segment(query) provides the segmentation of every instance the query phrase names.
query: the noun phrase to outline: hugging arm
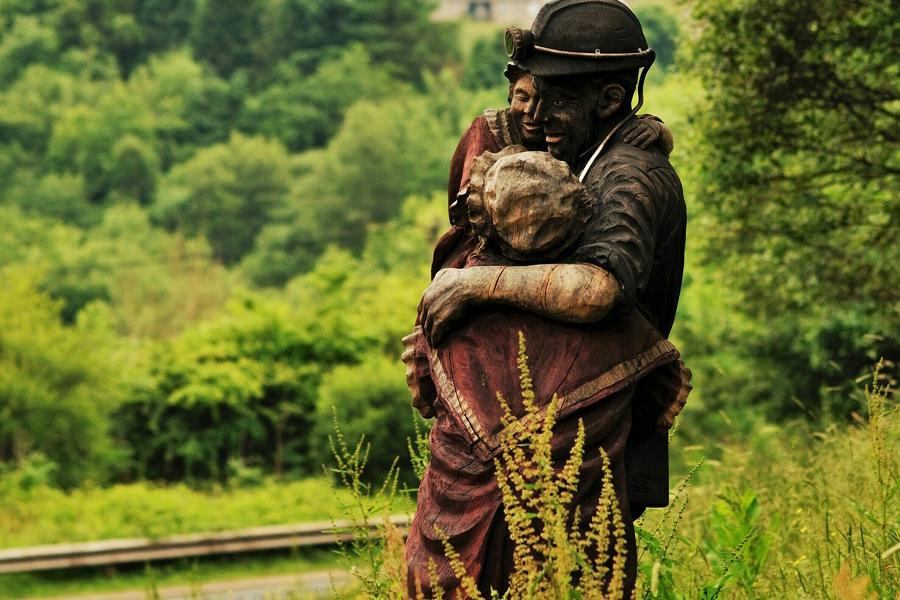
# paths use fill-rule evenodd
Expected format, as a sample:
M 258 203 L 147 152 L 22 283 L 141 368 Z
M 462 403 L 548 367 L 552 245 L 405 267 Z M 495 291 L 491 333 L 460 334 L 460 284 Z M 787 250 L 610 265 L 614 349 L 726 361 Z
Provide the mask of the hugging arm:
M 657 117 L 647 114 L 634 119 L 623 127 L 621 134 L 624 142 L 642 149 L 646 149 L 655 144 L 668 158 L 674 148 L 674 139 L 671 129 Z
M 420 316 L 425 337 L 433 344 L 439 343 L 449 328 L 468 308 L 481 303 L 493 303 L 511 306 L 539 314 L 555 320 L 576 323 L 586 323 L 598 321 L 608 315 L 615 305 L 620 291 L 619 283 L 608 271 L 591 264 L 580 263 L 576 264 L 550 264 L 523 266 L 479 266 L 462 269 L 442 269 L 423 295 L 420 305 Z
M 425 337 L 432 343 L 439 343 L 449 328 L 468 308 L 481 303 L 495 303 L 516 307 L 557 320 L 574 323 L 587 323 L 602 320 L 615 309 L 628 310 L 634 305 L 638 291 L 646 287 L 654 256 L 656 234 L 662 211 L 667 210 L 668 199 L 657 190 L 653 180 L 663 175 L 647 175 L 639 167 L 627 166 L 610 175 L 602 194 L 593 192 L 598 200 L 592 225 L 583 236 L 570 264 L 549 264 L 526 266 L 479 266 L 460 269 L 442 269 L 422 296 L 419 314 Z

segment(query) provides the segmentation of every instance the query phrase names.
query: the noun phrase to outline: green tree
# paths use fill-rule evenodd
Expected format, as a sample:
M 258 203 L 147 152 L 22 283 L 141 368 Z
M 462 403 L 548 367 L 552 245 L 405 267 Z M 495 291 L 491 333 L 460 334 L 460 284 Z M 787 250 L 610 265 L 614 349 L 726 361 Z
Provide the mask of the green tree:
M 429 80 L 429 95 L 408 95 L 375 103 L 361 102 L 351 107 L 339 131 L 324 150 L 304 153 L 300 162 L 301 175 L 291 190 L 289 202 L 275 213 L 271 223 L 261 232 L 258 246 L 245 262 L 252 279 L 264 285 L 279 285 L 291 276 L 309 269 L 329 243 L 359 252 L 364 246 L 367 232 L 372 224 L 383 223 L 397 216 L 404 199 L 413 194 L 427 194 L 446 187 L 447 161 L 468 118 L 503 97 L 494 89 L 480 94 L 459 89 L 458 81 L 446 75 Z
M 34 275 L 43 290 L 56 302 L 57 312 L 56 317 L 68 324 L 74 323 L 77 313 L 86 305 L 95 300 L 104 300 L 108 298 L 107 290 L 80 271 L 73 277 L 66 276 L 68 264 L 79 262 L 83 233 L 79 230 L 50 219 L 24 215 L 16 206 L 1 206 L 0 210 L 5 228 L 0 250 L 0 268 L 20 267 L 40 275 Z
M 244 93 L 237 81 L 232 84 L 223 80 L 199 63 L 194 61 L 184 49 L 168 53 L 154 55 L 132 73 L 127 82 L 129 94 L 141 100 L 154 117 L 154 131 L 159 149 L 161 168 L 167 171 L 174 163 L 187 160 L 202 147 L 226 141 L 242 104 Z
M 153 114 L 140 99 L 130 94 L 125 86 L 119 83 L 114 83 L 105 87 L 92 104 L 80 103 L 60 110 L 57 118 L 53 124 L 45 159 L 52 170 L 79 173 L 84 179 L 87 198 L 93 202 L 102 203 L 113 187 L 116 167 L 121 165 L 116 153 L 116 149 L 124 150 L 121 144 L 124 137 L 142 140 L 140 155 L 146 161 L 145 169 L 149 173 L 144 177 L 151 177 L 155 160 L 153 143 L 154 123 Z M 134 140 L 129 144 L 134 147 Z
M 333 460 L 328 438 L 334 434 L 334 417 L 351 446 L 363 438 L 369 447 L 366 476 L 374 481 L 382 482 L 396 459 L 408 483 L 414 484 L 415 476 L 406 468 L 408 455 L 407 440 L 415 437 L 414 416 L 403 374 L 402 363 L 379 354 L 367 355 L 361 364 L 337 367 L 325 376 L 319 391 L 312 435 L 315 442 L 315 458 L 323 465 L 331 464 Z
M 0 216 L 5 226 L 4 235 L 0 240 L 0 267 L 17 265 L 39 272 L 39 287 L 58 303 L 59 316 L 63 322 L 73 324 L 84 307 L 96 301 L 108 302 L 110 322 L 117 333 L 135 341 L 168 337 L 178 334 L 191 324 L 217 312 L 231 292 L 229 278 L 222 267 L 213 260 L 210 248 L 203 240 L 186 239 L 177 234 L 169 234 L 151 226 L 145 211 L 135 204 L 125 204 L 106 208 L 100 222 L 86 232 L 54 220 L 22 214 L 16 207 L 0 206 Z M 63 187 L 71 179 L 63 177 L 52 186 Z
M 282 203 L 288 191 L 290 173 L 288 156 L 283 146 L 276 142 L 234 134 L 228 142 L 203 149 L 187 162 L 175 166 L 165 179 L 158 203 L 154 208 L 157 218 L 171 228 L 176 228 L 190 235 L 204 234 L 214 249 L 216 257 L 228 264 L 236 262 L 252 248 L 259 230 L 266 224 L 273 209 Z
M 246 98 L 241 117 L 241 129 L 247 132 L 281 140 L 293 152 L 324 146 L 340 127 L 345 113 L 352 104 L 362 99 L 376 101 L 397 93 L 402 85 L 389 78 L 383 66 L 373 63 L 363 45 L 355 44 L 332 59 L 324 60 L 311 75 L 300 74 L 288 60 L 279 67 L 277 81 L 259 94 Z
M 174 49 L 183 45 L 188 39 L 197 4 L 196 0 L 137 0 L 134 4 L 134 14 L 141 31 L 143 54 L 148 55 Z
M 38 277 L 37 272 L 21 267 L 0 267 L 3 291 L 0 295 L 0 462 L 22 463 L 35 453 L 40 453 L 58 465 L 53 483 L 68 487 L 90 481 L 103 482 L 109 474 L 118 454 L 108 434 L 108 415 L 120 400 L 123 382 L 116 366 L 114 347 L 100 310 L 93 320 L 85 319 L 76 327 L 63 326 L 58 319 L 59 304 L 37 289 Z
M 92 99 L 99 85 L 95 83 L 80 81 L 73 75 L 52 70 L 44 65 L 32 65 L 8 88 L 0 91 L 0 142 L 4 150 L 0 155 L 0 162 L 3 166 L 5 176 L 0 183 L 0 189 L 14 186 L 16 182 L 16 171 L 27 171 L 32 175 L 46 170 L 45 154 L 55 126 L 60 117 L 59 113 Z
M 371 227 L 362 256 L 355 258 L 345 251 L 332 248 L 319 258 L 312 271 L 291 281 L 286 290 L 286 298 L 293 306 L 317 306 L 316 319 L 331 322 L 338 318 L 342 329 L 355 332 L 366 346 L 360 364 L 336 368 L 325 376 L 318 393 L 313 452 L 319 462 L 328 463 L 330 448 L 326 439 L 333 431 L 333 414 L 337 414 L 341 428 L 353 444 L 363 435 L 371 444 L 368 474 L 374 481 L 382 478 L 397 456 L 405 463 L 407 438 L 413 436 L 413 415 L 399 357 L 402 347 L 400 339 L 412 329 L 419 297 L 429 281 L 430 252 L 437 236 L 446 226 L 446 199 L 442 193 L 429 198 L 413 197 L 404 202 L 399 215 L 387 223 Z
M 13 197 L 13 201 L 28 212 L 55 219 L 71 225 L 86 227 L 97 224 L 101 217 L 101 209 L 96 205 L 88 201 L 82 176 L 69 173 L 59 174 L 51 172 L 23 190 L 20 198 Z
M 262 34 L 259 46 L 262 63 L 274 64 L 290 56 L 293 67 L 310 74 L 324 60 L 330 59 L 354 42 L 362 43 L 371 55 L 373 62 L 388 70 L 392 76 L 407 81 L 422 83 L 422 71 L 435 72 L 457 53 L 454 30 L 451 25 L 434 23 L 430 17 L 436 5 L 435 0 L 332 0 L 325 2 L 314 0 L 276 0 L 267 4 L 262 17 Z
M 398 77 L 411 81 L 421 81 L 422 72 L 435 72 L 456 54 L 455 33 L 454 27 L 434 23 L 430 18 L 437 6 L 437 0 L 367 0 L 352 3 L 355 10 L 344 23 L 344 34 L 348 39 L 363 41 L 377 64 L 383 64 L 393 69 Z
M 323 152 L 305 156 L 309 170 L 292 189 L 290 201 L 276 216 L 270 229 L 265 232 L 259 252 L 292 258 L 293 266 L 283 271 L 288 276 L 307 269 L 328 243 L 358 251 L 364 246 L 366 230 L 371 223 L 385 222 L 396 214 L 404 198 L 413 193 L 425 193 L 445 186 L 446 157 L 452 152 L 453 141 L 425 98 L 408 98 L 378 103 L 362 102 L 351 108 L 340 130 Z M 264 264 L 267 258 L 263 256 L 256 261 Z M 262 280 L 272 281 L 271 277 L 263 275 Z
M 41 15 L 57 7 L 60 0 L 0 0 L 0 24 L 5 30 L 18 16 Z
M 54 30 L 33 16 L 20 16 L 14 20 L 9 31 L 5 32 L 0 43 L 0 85 L 8 85 L 17 78 L 26 67 L 31 64 L 44 64 L 53 62 L 58 57 L 59 45 Z
M 139 441 L 131 446 L 136 474 L 153 479 L 202 481 L 226 478 L 228 462 L 236 460 L 280 473 L 304 474 L 316 470 L 310 458 L 310 432 L 314 418 L 316 393 L 322 374 L 336 364 L 357 360 L 359 343 L 344 330 L 333 328 L 334 321 L 312 319 L 280 302 L 248 296 L 232 304 L 227 312 L 216 320 L 192 330 L 160 348 L 149 364 L 149 374 L 117 414 L 117 430 L 122 439 Z
M 698 156 L 704 181 L 697 200 L 707 221 L 703 234 L 707 259 L 728 274 L 727 282 L 745 314 L 760 325 L 757 335 L 740 341 L 758 361 L 760 381 L 781 381 L 770 388 L 785 390 L 772 399 L 781 413 L 797 410 L 792 398 L 799 398 L 809 411 L 827 408 L 852 378 L 880 356 L 897 357 L 900 353 L 895 332 L 900 330 L 900 268 L 900 199 L 897 195 L 900 151 L 898 147 L 900 80 L 895 41 L 900 33 L 900 6 L 889 0 L 846 2 L 835 0 L 700 0 L 695 7 L 701 26 L 693 61 L 708 90 L 708 103 L 697 116 L 706 152 Z M 840 413 L 848 410 L 847 404 L 830 407 Z
M 440 193 L 429 198 L 411 197 L 404 203 L 399 215 L 387 223 L 372 226 L 360 257 L 356 258 L 345 250 L 332 246 L 316 261 L 312 270 L 290 281 L 285 290 L 287 300 L 294 306 L 317 307 L 320 318 L 328 320 L 340 317 L 343 326 L 366 340 L 368 348 L 377 348 L 382 354 L 399 357 L 401 349 L 400 338 L 409 332 L 415 319 L 419 296 L 429 282 L 431 251 L 437 238 L 446 228 L 446 198 Z
M 254 49 L 260 36 L 260 22 L 261 2 L 257 0 L 201 0 L 197 9 L 197 14 L 191 30 L 191 43 L 195 56 L 212 67 L 215 72 L 224 77 L 230 77 L 237 69 L 251 67 L 254 59 Z M 297 36 L 302 29 L 292 32 Z
M 680 35 L 678 22 L 675 16 L 666 7 L 655 4 L 635 6 L 635 13 L 642 25 L 648 43 L 657 53 L 655 65 L 663 70 L 670 68 L 674 63 Z
M 127 4 L 114 0 L 63 0 L 47 14 L 48 21 L 54 25 L 62 49 L 85 50 L 94 50 L 101 54 L 107 54 L 113 57 L 121 75 L 126 76 L 143 58 L 143 34 L 134 14 L 127 10 Z
M 469 55 L 461 82 L 465 86 L 470 89 L 501 88 L 506 88 L 507 81 L 503 76 L 503 71 L 508 60 L 502 45 L 502 38 L 499 32 L 493 36 L 476 40 Z
M 111 192 L 122 198 L 135 200 L 144 205 L 150 204 L 155 197 L 159 166 L 155 151 L 150 144 L 133 135 L 128 135 L 123 137 L 113 146 L 110 185 Z
M 134 203 L 111 206 L 104 211 L 102 222 L 88 232 L 79 246 L 64 256 L 60 264 L 47 274 L 45 285 L 53 294 L 65 298 L 64 292 L 85 289 L 84 297 L 93 293 L 109 302 L 112 319 L 118 333 L 133 340 L 159 339 L 177 335 L 195 323 L 216 314 L 227 300 L 232 288 L 228 275 L 223 267 L 214 260 L 211 248 L 203 239 L 187 239 L 178 233 L 170 234 L 152 226 L 146 212 Z M 81 308 L 77 301 L 69 301 L 67 307 L 72 315 Z

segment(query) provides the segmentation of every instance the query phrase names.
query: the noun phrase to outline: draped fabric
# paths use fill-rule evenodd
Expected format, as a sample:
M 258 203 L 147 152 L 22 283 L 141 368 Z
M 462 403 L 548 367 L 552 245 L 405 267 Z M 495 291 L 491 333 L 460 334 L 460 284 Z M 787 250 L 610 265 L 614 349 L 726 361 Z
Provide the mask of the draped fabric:
M 560 400 L 552 446 L 561 466 L 574 442 L 579 419 L 586 428 L 585 461 L 576 500 L 587 525 L 602 490 L 599 448 L 604 448 L 610 457 L 619 505 L 630 528 L 630 516 L 624 464 L 625 448 L 631 428 L 633 394 L 637 381 L 676 372 L 663 368 L 677 363 L 678 351 L 636 311 L 622 320 L 589 326 L 565 324 L 513 309 L 496 309 L 480 313 L 451 335 L 447 343 L 436 349 L 426 348 L 431 374 L 438 397 L 435 404 L 436 420 L 430 435 L 431 461 L 419 489 L 417 510 L 407 542 L 411 587 L 417 579 L 427 589 L 427 566 L 430 559 L 438 566 L 439 584 L 453 598 L 458 585 L 447 561 L 436 528 L 446 533 L 468 571 L 484 590 L 505 588 L 512 548 L 503 523 L 501 500 L 494 473 L 494 458 L 499 454 L 502 408 L 496 397 L 498 391 L 507 399 L 514 415 L 523 416 L 517 364 L 519 331 L 524 333 L 536 398 L 543 408 L 556 393 Z M 666 406 L 647 408 L 662 416 Z M 629 567 L 633 575 L 634 555 L 629 552 Z

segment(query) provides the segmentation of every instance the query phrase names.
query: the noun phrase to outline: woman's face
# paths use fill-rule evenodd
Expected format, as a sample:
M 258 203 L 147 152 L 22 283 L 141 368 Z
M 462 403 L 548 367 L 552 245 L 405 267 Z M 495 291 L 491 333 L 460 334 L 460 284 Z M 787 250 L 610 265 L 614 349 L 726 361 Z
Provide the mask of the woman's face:
M 534 120 L 535 109 L 539 99 L 533 83 L 532 75 L 526 73 L 519 78 L 512 87 L 510 105 L 510 111 L 513 121 L 516 125 L 526 146 L 530 148 L 544 147 L 544 131 L 542 125 Z

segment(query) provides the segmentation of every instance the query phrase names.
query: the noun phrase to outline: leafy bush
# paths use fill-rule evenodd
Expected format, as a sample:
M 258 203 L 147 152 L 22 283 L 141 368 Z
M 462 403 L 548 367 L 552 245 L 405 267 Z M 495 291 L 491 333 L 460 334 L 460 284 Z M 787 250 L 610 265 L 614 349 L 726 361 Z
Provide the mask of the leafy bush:
M 262 64 L 275 64 L 288 56 L 305 73 L 311 73 L 323 59 L 331 58 L 350 44 L 360 43 L 367 47 L 375 64 L 382 65 L 388 69 L 392 76 L 405 81 L 422 82 L 422 73 L 436 71 L 455 55 L 454 30 L 453 26 L 433 22 L 430 17 L 437 4 L 436 0 L 332 0 L 323 3 L 317 0 L 283 0 L 265 3 L 261 17 L 263 34 L 256 44 Z
M 354 445 L 362 439 L 369 445 L 367 479 L 381 481 L 397 460 L 404 465 L 408 456 L 407 441 L 415 437 L 414 420 L 418 418 L 413 412 L 403 374 L 403 367 L 400 362 L 380 355 L 366 355 L 359 365 L 338 366 L 324 377 L 318 396 L 313 434 L 315 441 L 315 455 L 323 465 L 331 463 L 331 446 L 328 441 L 336 419 L 349 442 Z M 412 483 L 408 476 L 405 481 Z
M 282 62 L 278 68 L 276 81 L 259 93 L 246 98 L 240 117 L 241 131 L 280 140 L 291 152 L 298 152 L 312 148 L 325 146 L 341 126 L 345 113 L 350 106 L 362 100 L 377 101 L 395 94 L 404 89 L 403 84 L 390 78 L 383 66 L 373 62 L 369 54 L 363 46 L 353 45 L 334 58 L 322 62 L 312 74 L 304 73 L 289 61 Z
M 133 474 L 150 479 L 199 482 L 211 480 L 224 481 L 228 475 L 227 465 L 235 460 L 265 468 L 269 472 L 303 474 L 316 470 L 310 458 L 310 431 L 313 423 L 318 385 L 323 373 L 338 364 L 357 360 L 359 342 L 329 324 L 306 319 L 283 303 L 250 297 L 232 303 L 225 314 L 215 320 L 187 332 L 159 349 L 150 364 L 147 380 L 140 383 L 116 414 L 116 429 L 121 439 L 132 441 Z
M 12 25 L 3 37 L 0 47 L 0 83 L 7 85 L 14 81 L 29 64 L 52 63 L 57 59 L 59 50 L 59 43 L 54 31 L 33 16 L 23 15 L 11 19 Z
M 655 66 L 663 70 L 667 70 L 675 63 L 676 53 L 681 36 L 677 19 L 666 7 L 656 4 L 636 5 L 634 10 L 641 23 L 649 45 L 657 52 Z
M 370 225 L 384 223 L 398 216 L 404 201 L 408 196 L 430 194 L 445 187 L 447 175 L 447 157 L 451 155 L 464 122 L 487 104 L 501 97 L 496 90 L 475 94 L 459 89 L 458 83 L 446 74 L 429 80 L 429 95 L 404 95 L 379 102 L 363 101 L 351 106 L 340 129 L 324 150 L 307 152 L 300 157 L 301 176 L 292 188 L 287 201 L 260 233 L 256 249 L 248 256 L 245 266 L 254 281 L 263 285 L 280 285 L 292 276 L 308 270 L 330 243 L 357 252 L 363 249 Z M 430 247 L 418 257 L 424 263 L 429 259 Z
M 498 89 L 506 89 L 507 81 L 502 74 L 508 60 L 503 50 L 503 38 L 499 30 L 493 36 L 477 39 L 474 43 L 466 63 L 465 69 L 460 83 L 466 87 L 474 90 L 490 88 Z
M 65 493 L 44 484 L 42 471 L 49 464 L 35 460 L 14 471 L 4 471 L 0 484 L 0 547 L 13 547 L 72 542 L 144 537 L 157 538 L 178 534 L 233 530 L 258 526 L 308 522 L 324 522 L 342 517 L 336 510 L 336 502 L 351 502 L 350 494 L 345 491 L 333 489 L 327 479 L 320 477 L 280 483 L 268 477 L 258 484 L 242 487 L 219 487 L 202 492 L 184 485 L 160 486 L 145 482 L 115 485 L 107 488 L 85 487 Z M 408 510 L 409 503 L 399 502 L 396 510 Z
M 829 388 L 857 378 L 879 355 L 895 360 L 900 351 L 895 333 L 900 327 L 896 290 L 900 287 L 900 246 L 894 242 L 900 235 L 897 158 L 900 121 L 895 105 L 900 93 L 895 44 L 900 7 L 890 0 L 850 3 L 834 0 L 702 0 L 694 5 L 700 33 L 691 62 L 707 86 L 707 101 L 696 117 L 703 140 L 695 158 L 702 169 L 697 205 L 711 223 L 703 231 L 703 250 L 707 263 L 728 276 L 721 281 L 739 303 L 739 309 L 758 325 L 755 338 L 740 341 L 760 366 L 754 373 L 779 415 L 800 413 L 793 399 L 799 399 L 802 411 L 820 414 L 824 409 L 847 410 L 829 394 Z
M 82 231 L 48 219 L 30 217 L 11 207 L 0 207 L 0 213 L 6 226 L 6 234 L 0 241 L 0 266 L 18 264 L 36 270 L 39 287 L 61 303 L 58 313 L 65 323 L 74 323 L 80 311 L 93 301 L 108 302 L 114 329 L 122 335 L 138 338 L 160 338 L 180 332 L 189 324 L 218 310 L 228 295 L 230 286 L 224 270 L 214 262 L 208 246 L 201 240 L 187 240 L 178 235 L 171 235 L 152 227 L 146 214 L 138 205 L 112 206 L 103 213 L 103 220 L 85 235 Z
M 108 434 L 108 415 L 120 400 L 122 380 L 116 376 L 115 346 L 107 322 L 102 319 L 86 320 L 74 327 L 63 326 L 59 320 L 59 304 L 37 289 L 37 274 L 20 267 L 0 267 L 3 292 L 0 296 L 0 463 L 25 464 L 34 453 L 40 453 L 56 465 L 56 469 L 46 471 L 46 477 L 55 484 L 68 487 L 106 479 L 119 455 Z
M 104 201 L 114 186 L 115 169 L 118 164 L 117 151 L 124 138 L 137 141 L 140 146 L 140 156 L 148 173 L 141 178 L 151 178 L 147 192 L 151 193 L 155 182 L 155 150 L 152 145 L 153 133 L 153 114 L 140 98 L 131 94 L 123 84 L 117 82 L 99 87 L 98 94 L 89 101 L 61 108 L 55 118 L 44 158 L 48 167 L 53 170 L 78 173 L 84 178 L 85 194 L 89 201 L 99 203 Z

